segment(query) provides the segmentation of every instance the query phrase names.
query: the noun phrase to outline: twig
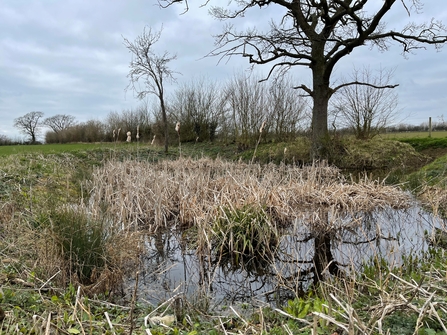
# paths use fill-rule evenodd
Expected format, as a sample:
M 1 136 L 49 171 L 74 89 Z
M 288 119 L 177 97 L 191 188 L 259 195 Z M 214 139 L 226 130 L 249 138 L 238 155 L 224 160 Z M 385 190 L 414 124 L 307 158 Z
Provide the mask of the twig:
M 284 324 L 283 327 L 288 335 L 293 335 L 293 332 L 292 332 L 287 324 Z
M 134 290 L 132 297 L 130 315 L 130 327 L 129 334 L 132 335 L 134 324 L 133 315 L 135 307 L 136 301 L 137 292 L 138 288 L 139 274 L 139 270 L 138 272 L 137 270 L 136 275 Z
M 113 324 L 112 324 L 108 314 L 108 312 L 104 312 L 106 319 L 111 330 L 112 334 L 115 334 Z
M 431 310 L 438 320 L 438 321 L 441 325 L 445 333 L 447 334 L 447 328 L 442 321 L 442 320 L 437 312 L 434 307 L 432 303 L 430 303 Z
M 51 326 L 51 312 L 49 312 L 47 321 L 46 326 L 45 335 L 49 335 L 50 334 Z
M 421 308 L 416 324 L 415 330 L 413 334 L 414 335 L 418 334 L 418 331 L 419 329 L 422 325 L 422 320 L 424 316 L 424 312 L 426 308 L 430 303 L 431 300 L 434 296 L 436 292 L 433 292 L 430 296 L 425 302 Z
M 77 313 L 77 307 L 79 303 L 80 296 L 80 292 L 81 288 L 82 287 L 78 286 L 75 302 L 75 305 L 73 311 L 72 320 L 74 320 Z
M 274 310 L 283 315 L 295 320 L 299 321 L 308 325 L 312 325 L 312 323 L 307 320 L 295 317 L 294 316 L 283 311 L 277 308 L 274 309 Z
M 397 276 L 394 273 L 390 272 L 390 275 L 396 279 L 417 290 L 426 295 L 429 295 L 430 293 L 421 287 L 419 287 Z
M 148 324 L 148 321 L 153 314 L 158 310 L 164 306 L 168 304 L 170 304 L 180 295 L 184 293 L 182 292 L 179 293 L 170 298 L 166 301 L 156 308 L 144 318 L 144 324 L 147 328 Z
M 45 321 L 45 319 L 41 316 L 37 315 L 33 315 L 32 320 L 33 318 L 33 327 L 31 330 L 31 332 L 36 329 L 37 326 L 38 328 L 38 323 L 41 320 Z M 51 322 L 51 326 L 59 332 L 63 334 L 71 335 L 69 333 L 63 329 L 57 326 L 56 324 L 52 323 Z M 2 334 L 1 332 L 0 330 L 0 334 Z
M 237 317 L 243 321 L 246 326 L 248 325 L 248 322 L 242 318 L 232 306 L 230 306 L 230 308 L 233 312 L 234 313 L 235 313 Z
M 221 326 L 223 330 L 225 335 L 227 335 L 228 334 L 222 321 L 220 317 L 219 316 L 219 321 Z
M 313 312 L 313 314 L 318 316 L 336 325 L 344 330 L 348 333 L 349 333 L 349 329 L 343 324 L 339 322 L 335 319 L 334 318 L 324 314 L 324 313 L 317 312 Z
M 39 294 L 40 292 L 46 285 L 47 284 L 56 276 L 62 271 L 60 270 L 59 270 L 52 276 L 43 284 L 41 286 L 39 289 Z

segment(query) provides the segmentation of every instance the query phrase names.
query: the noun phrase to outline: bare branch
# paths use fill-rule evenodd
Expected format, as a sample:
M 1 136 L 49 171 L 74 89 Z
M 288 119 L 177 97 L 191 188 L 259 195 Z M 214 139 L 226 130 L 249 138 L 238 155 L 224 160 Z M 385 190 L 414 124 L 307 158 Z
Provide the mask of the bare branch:
M 333 93 L 337 92 L 340 89 L 347 86 L 354 85 L 359 85 L 368 86 L 376 89 L 395 88 L 399 86 L 399 84 L 391 85 L 376 85 L 366 82 L 353 81 L 353 82 L 344 83 L 332 89 Z
M 300 89 L 306 92 L 311 98 L 313 95 L 313 94 L 312 90 L 307 87 L 307 86 L 303 84 L 304 85 L 297 86 L 293 88 L 296 89 Z

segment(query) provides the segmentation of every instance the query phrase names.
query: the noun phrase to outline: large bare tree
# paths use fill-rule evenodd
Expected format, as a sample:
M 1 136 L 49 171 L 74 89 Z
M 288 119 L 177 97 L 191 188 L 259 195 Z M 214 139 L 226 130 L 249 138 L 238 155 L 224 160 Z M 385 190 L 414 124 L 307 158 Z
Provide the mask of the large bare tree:
M 387 50 L 392 43 L 400 45 L 404 54 L 408 54 L 429 44 L 439 48 L 447 41 L 445 24 L 434 19 L 424 23 L 409 22 L 399 31 L 388 29 L 385 23 L 385 17 L 392 9 L 401 10 L 403 15 L 420 12 L 424 3 L 420 0 L 386 0 L 382 1 L 372 0 L 238 0 L 225 7 L 212 7 L 210 11 L 212 15 L 221 20 L 230 20 L 240 18 L 246 15 L 248 11 L 270 9 L 274 6 L 278 9 L 271 18 L 269 31 L 261 31 L 255 26 L 240 31 L 232 24 L 226 25 L 222 33 L 215 37 L 217 46 L 210 54 L 222 57 L 238 55 L 247 58 L 251 64 L 271 64 L 270 75 L 287 70 L 298 65 L 311 69 L 312 81 L 311 88 L 303 84 L 296 86 L 313 99 L 312 116 L 312 158 L 324 158 L 324 149 L 328 133 L 328 109 L 329 99 L 341 86 L 331 87 L 331 78 L 335 65 L 355 49 L 364 46 L 374 46 L 383 51 Z M 184 3 L 188 9 L 187 0 L 161 0 L 164 7 L 176 3 Z M 362 83 L 343 83 L 344 86 Z
M 43 124 L 51 128 L 56 134 L 63 130 L 67 129 L 75 124 L 75 117 L 71 115 L 63 114 L 58 114 L 44 119 Z
M 15 119 L 14 122 L 14 127 L 18 128 L 24 134 L 29 136 L 31 140 L 31 144 L 36 143 L 36 139 L 41 127 L 41 119 L 44 115 L 44 113 L 39 111 L 33 111 L 22 116 Z
M 125 38 L 124 43 L 125 47 L 132 53 L 132 59 L 130 63 L 128 77 L 130 81 L 127 89 L 132 89 L 137 95 L 138 99 L 143 99 L 148 95 L 152 94 L 156 96 L 160 104 L 160 108 L 164 125 L 165 145 L 165 152 L 168 152 L 168 132 L 169 134 L 165 97 L 165 80 L 174 80 L 174 72 L 168 66 L 169 62 L 177 58 L 166 51 L 161 54 L 157 54 L 154 50 L 154 44 L 159 41 L 161 34 L 161 30 L 157 32 L 145 28 L 142 34 L 132 42 Z

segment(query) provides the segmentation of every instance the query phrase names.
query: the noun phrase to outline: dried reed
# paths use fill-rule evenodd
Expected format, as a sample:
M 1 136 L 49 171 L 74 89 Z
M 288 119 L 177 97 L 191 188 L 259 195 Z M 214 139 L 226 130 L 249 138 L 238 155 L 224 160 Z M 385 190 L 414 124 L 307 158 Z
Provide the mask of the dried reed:
M 366 179 L 356 182 L 346 180 L 336 168 L 325 165 L 316 165 L 304 167 L 248 164 L 227 162 L 221 160 L 181 158 L 175 161 L 164 161 L 153 164 L 146 162 L 125 161 L 121 162 L 109 162 L 94 171 L 90 186 L 91 190 L 90 206 L 92 211 L 97 211 L 106 203 L 108 212 L 117 218 L 113 221 L 121 223 L 119 229 L 131 229 L 143 224 L 150 224 L 153 229 L 178 221 L 181 225 L 193 225 L 211 222 L 220 215 L 220 208 L 239 208 L 249 206 L 261 209 L 267 208 L 275 213 L 277 217 L 292 220 L 302 217 L 304 209 L 312 209 L 319 206 L 339 212 L 353 213 L 381 208 L 404 208 L 410 205 L 411 196 L 395 187 Z

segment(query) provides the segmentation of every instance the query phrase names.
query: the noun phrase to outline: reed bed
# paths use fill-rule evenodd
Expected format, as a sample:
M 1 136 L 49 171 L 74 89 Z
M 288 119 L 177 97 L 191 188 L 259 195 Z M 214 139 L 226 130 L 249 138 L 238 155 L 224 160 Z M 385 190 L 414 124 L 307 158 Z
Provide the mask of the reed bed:
M 120 225 L 118 229 L 127 230 L 143 225 L 155 229 L 175 223 L 186 226 L 208 223 L 221 214 L 221 208 L 242 208 L 248 206 L 267 209 L 279 219 L 290 221 L 302 216 L 303 210 L 307 208 L 322 207 L 335 209 L 339 212 L 365 212 L 386 207 L 405 208 L 411 203 L 410 195 L 395 187 L 367 179 L 356 182 L 346 179 L 337 168 L 322 164 L 302 167 L 279 165 L 265 165 L 237 163 L 203 158 L 198 160 L 182 158 L 174 161 L 165 161 L 154 163 L 129 161 L 119 162 L 109 162 L 94 171 L 90 185 L 91 192 L 90 203 L 92 210 L 107 207 L 108 213 L 115 215 Z

